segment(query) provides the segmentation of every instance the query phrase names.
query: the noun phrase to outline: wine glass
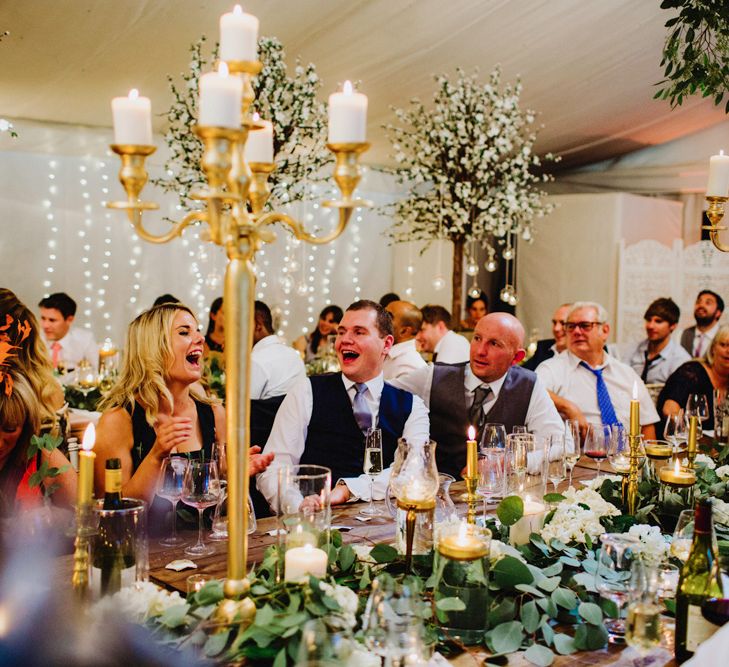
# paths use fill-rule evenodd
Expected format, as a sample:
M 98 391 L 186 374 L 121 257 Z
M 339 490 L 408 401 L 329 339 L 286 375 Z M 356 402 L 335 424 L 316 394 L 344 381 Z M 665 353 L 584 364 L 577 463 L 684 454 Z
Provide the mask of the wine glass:
M 483 428 L 480 445 L 481 448 L 496 447 L 505 448 L 507 439 L 504 425 L 499 423 L 486 423 Z
M 595 575 L 596 581 L 596 589 L 601 596 L 613 602 L 616 607 L 616 617 L 605 620 L 605 626 L 613 642 L 621 640 L 625 633 L 625 623 L 622 617 L 622 607 L 628 599 L 632 563 L 635 559 L 635 549 L 640 543 L 638 538 L 624 533 L 607 533 L 600 537 L 601 545 L 598 555 Z
M 527 434 L 528 432 L 527 426 L 523 425 L 514 425 L 512 428 L 512 434 Z
M 625 642 L 638 653 L 641 665 L 646 664 L 645 657 L 661 643 L 661 608 L 658 597 L 659 578 L 657 569 L 653 566 L 636 558 L 632 563 L 631 572 L 629 599 L 625 629 Z
M 177 535 L 177 515 L 176 508 L 182 494 L 184 477 L 188 462 L 187 458 L 179 456 L 169 456 L 163 460 L 157 488 L 157 495 L 168 500 L 172 503 L 172 536 L 160 540 L 160 545 L 166 547 L 173 547 L 180 546 L 186 543 L 185 539 Z
M 220 487 L 220 498 L 216 506 L 212 521 L 212 531 L 208 537 L 214 541 L 223 541 L 227 540 L 229 536 L 228 529 L 228 523 L 226 507 L 227 495 L 227 481 L 222 479 L 219 481 Z M 255 532 L 257 528 L 257 524 L 255 512 L 250 495 L 249 494 L 247 503 L 248 515 L 247 534 L 251 534 Z
M 610 440 L 608 444 L 608 460 L 612 467 L 614 472 L 622 476 L 627 476 L 630 472 L 631 458 L 630 437 L 622 425 L 618 424 L 612 426 L 612 431 Z M 640 434 L 637 454 L 640 459 L 639 464 L 640 466 L 645 457 L 642 442 L 642 436 Z
M 600 477 L 601 468 L 601 464 L 607 457 L 608 446 L 612 437 L 612 430 L 610 425 L 594 424 L 588 424 L 587 432 L 585 437 L 584 452 L 586 456 L 596 461 L 597 467 L 597 473 L 596 477 Z
M 671 555 L 682 562 L 687 560 L 693 539 L 694 525 L 694 509 L 682 510 L 679 515 L 673 535 L 670 551 Z
M 573 470 L 579 460 L 581 452 L 580 446 L 581 444 L 579 424 L 578 420 L 568 418 L 565 422 L 565 462 L 569 475 L 569 487 L 572 487 L 572 480 Z
M 383 470 L 382 433 L 380 428 L 370 428 L 367 433 L 365 439 L 365 450 L 363 468 L 364 473 L 368 475 L 370 479 L 370 498 L 369 505 L 360 511 L 361 515 L 374 516 L 382 515 L 382 510 L 374 506 L 374 500 L 373 496 L 375 479 Z
M 698 418 L 698 423 L 699 431 L 697 435 L 700 438 L 702 434 L 702 423 L 709 419 L 709 405 L 707 396 L 704 394 L 690 394 L 687 400 L 685 413 L 686 417 L 686 423 L 688 424 L 690 420 L 690 417 L 695 416 Z
M 686 442 L 687 438 L 687 429 L 686 420 L 683 411 L 679 410 L 678 412 L 667 417 L 664 429 L 664 437 L 672 444 L 674 455 L 679 452 L 681 442 Z
M 548 480 L 553 484 L 554 492 L 557 493 L 557 486 L 565 479 L 566 471 L 565 434 L 551 435 L 546 442 L 546 451 L 547 461 L 545 466 Z
M 213 547 L 204 543 L 203 538 L 203 512 L 207 507 L 211 507 L 217 504 L 221 491 L 217 468 L 217 464 L 213 461 L 200 461 L 190 460 L 184 477 L 181 500 L 186 504 L 198 509 L 199 521 L 198 542 L 193 546 L 187 547 L 184 552 L 191 556 L 201 556 L 210 555 L 216 551 Z
M 513 473 L 517 478 L 518 492 L 523 491 L 525 484 L 525 477 L 527 473 L 528 465 L 528 442 L 525 436 L 517 434 L 510 434 L 507 438 L 505 452 L 505 474 L 509 474 Z
M 496 447 L 480 448 L 478 455 L 478 480 L 476 493 L 484 499 L 484 516 L 486 513 L 486 507 L 488 503 L 493 497 L 502 493 L 504 486 L 505 462 L 505 457 L 506 453 L 504 449 Z

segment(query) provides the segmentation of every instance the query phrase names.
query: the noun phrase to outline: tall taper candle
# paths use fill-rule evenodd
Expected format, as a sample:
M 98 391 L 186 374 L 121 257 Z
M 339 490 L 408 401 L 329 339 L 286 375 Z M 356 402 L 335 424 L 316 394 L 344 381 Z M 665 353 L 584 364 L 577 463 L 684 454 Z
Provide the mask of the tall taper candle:
M 477 443 L 475 439 L 475 428 L 471 425 L 468 429 L 468 435 L 466 457 L 466 477 L 476 477 L 478 474 L 478 466 Z
M 82 448 L 79 452 L 79 471 L 77 487 L 77 504 L 79 507 L 91 504 L 93 496 L 94 463 L 96 456 L 92 450 L 95 443 L 95 427 L 93 423 L 90 423 L 85 430 L 82 442 Z
M 641 428 L 640 427 L 640 404 L 637 397 L 638 393 L 637 382 L 634 382 L 633 389 L 632 399 L 630 403 L 630 436 L 636 436 L 640 435 Z

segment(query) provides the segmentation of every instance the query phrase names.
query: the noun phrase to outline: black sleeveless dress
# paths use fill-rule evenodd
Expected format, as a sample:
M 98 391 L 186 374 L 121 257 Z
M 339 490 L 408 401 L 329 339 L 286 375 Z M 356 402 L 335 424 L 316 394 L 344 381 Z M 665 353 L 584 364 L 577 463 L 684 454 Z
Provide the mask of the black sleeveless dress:
M 145 410 L 136 402 L 131 413 L 133 437 L 132 458 L 133 474 L 151 450 L 156 440 L 156 432 L 146 419 Z M 212 460 L 216 438 L 214 413 L 211 406 L 193 399 L 195 403 L 202 439 L 202 449 L 179 454 L 193 460 L 197 460 L 204 456 L 205 460 Z M 149 512 L 148 523 L 149 534 L 154 536 L 168 534 L 171 529 L 171 519 L 170 515 L 172 507 L 170 502 L 159 497 L 155 497 Z M 178 505 L 178 527 L 189 527 L 197 523 L 197 511 L 184 505 L 181 501 Z

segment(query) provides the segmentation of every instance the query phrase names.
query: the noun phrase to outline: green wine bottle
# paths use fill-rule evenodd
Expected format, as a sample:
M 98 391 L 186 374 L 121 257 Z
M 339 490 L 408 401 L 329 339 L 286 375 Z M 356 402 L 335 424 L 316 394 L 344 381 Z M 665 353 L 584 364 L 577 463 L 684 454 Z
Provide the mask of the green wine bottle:
M 676 605 L 675 657 L 678 663 L 682 663 L 692 656 L 700 644 L 713 634 L 720 627 L 703 618 L 700 605 L 708 598 L 714 597 L 723 598 L 723 592 L 718 558 L 713 533 L 712 506 L 710 499 L 703 499 L 696 502 L 694 525 L 694 535 L 688 557 L 681 571 L 677 590 Z
M 134 583 L 136 576 L 135 527 L 133 518 L 122 513 L 116 514 L 111 511 L 123 509 L 122 492 L 121 464 L 118 457 L 106 460 L 105 477 L 105 497 L 97 535 L 95 535 L 91 571 L 91 586 L 97 596 L 110 595 Z

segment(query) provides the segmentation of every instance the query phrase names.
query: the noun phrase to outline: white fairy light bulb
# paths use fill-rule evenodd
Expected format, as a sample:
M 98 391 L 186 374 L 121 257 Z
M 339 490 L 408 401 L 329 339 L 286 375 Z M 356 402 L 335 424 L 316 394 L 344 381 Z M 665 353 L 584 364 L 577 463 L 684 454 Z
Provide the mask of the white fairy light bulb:
M 471 298 L 476 299 L 480 297 L 481 292 L 480 288 L 477 284 L 473 284 L 470 289 L 469 288 L 468 294 Z
M 434 278 L 432 282 L 432 285 L 435 290 L 438 291 L 442 290 L 445 286 L 446 282 L 444 278 L 443 277 L 439 275 Z
M 406 269 L 408 274 L 412 275 L 413 274 L 415 269 L 413 265 L 411 264 L 409 264 Z
M 309 288 L 306 282 L 302 282 L 297 286 L 296 291 L 299 296 L 306 296 L 309 292 Z
M 467 275 L 472 276 L 472 277 L 477 275 L 479 271 L 479 267 L 476 261 L 473 257 L 469 257 L 467 261 L 466 270 Z
M 205 285 L 211 289 L 215 289 L 219 286 L 221 281 L 221 276 L 215 271 L 211 271 L 213 272 L 208 273 L 205 279 Z
M 507 288 L 505 286 L 500 292 L 500 300 L 503 302 L 508 303 L 509 298 L 510 294 Z

